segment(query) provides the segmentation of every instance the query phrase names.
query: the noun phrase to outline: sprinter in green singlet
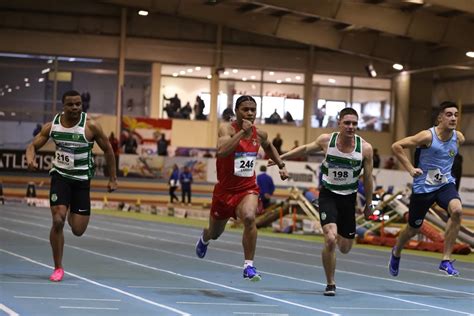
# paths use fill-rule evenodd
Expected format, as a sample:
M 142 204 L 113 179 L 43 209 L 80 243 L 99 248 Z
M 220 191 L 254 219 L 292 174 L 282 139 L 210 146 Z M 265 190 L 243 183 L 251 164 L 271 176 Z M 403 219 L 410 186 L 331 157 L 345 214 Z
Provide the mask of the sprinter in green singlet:
M 86 230 L 90 215 L 90 180 L 94 174 L 94 164 L 92 154 L 92 149 L 95 141 L 104 152 L 110 177 L 108 184 L 108 191 L 111 192 L 117 189 L 117 183 L 114 153 L 107 137 L 98 123 L 87 118 L 87 114 L 82 111 L 82 101 L 79 92 L 70 90 L 62 96 L 63 112 L 56 115 L 52 121 L 44 125 L 40 132 L 26 148 L 26 157 L 29 170 L 37 169 L 36 151 L 46 144 L 50 137 L 55 142 L 56 148 L 55 155 L 50 172 L 51 177 L 50 194 L 50 202 L 52 218 L 52 226 L 50 232 L 50 241 L 52 249 L 55 268 L 49 279 L 54 282 L 58 282 L 62 280 L 64 273 L 62 262 L 64 243 L 63 229 L 66 217 L 74 235 L 81 236 Z
M 336 256 L 336 247 L 345 255 L 351 250 L 355 236 L 356 225 L 355 220 L 355 209 L 359 175 L 363 172 L 363 176 L 366 202 L 364 214 L 367 219 L 372 213 L 371 205 L 372 201 L 373 183 L 372 171 L 373 167 L 373 153 L 372 146 L 355 133 L 358 125 L 358 114 L 353 108 L 344 108 L 339 114 L 338 122 L 339 132 L 327 134 L 321 134 L 314 142 L 295 148 L 280 156 L 284 160 L 303 156 L 313 152 L 323 151 L 326 155 L 321 167 L 322 177 L 322 186 L 319 197 L 319 212 L 325 240 L 325 244 L 322 253 L 322 259 L 327 281 L 327 285 L 324 292 L 324 296 L 334 296 L 336 291 L 335 278 Z M 274 165 L 271 160 L 268 165 Z

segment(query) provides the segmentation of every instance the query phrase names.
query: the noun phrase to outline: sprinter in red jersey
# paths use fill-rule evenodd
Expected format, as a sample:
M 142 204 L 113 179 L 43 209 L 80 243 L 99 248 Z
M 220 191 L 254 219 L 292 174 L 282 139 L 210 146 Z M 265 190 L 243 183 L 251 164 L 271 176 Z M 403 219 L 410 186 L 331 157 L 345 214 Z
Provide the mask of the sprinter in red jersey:
M 242 239 L 245 259 L 243 277 L 252 281 L 258 281 L 262 278 L 253 265 L 257 236 L 255 218 L 258 206 L 258 198 L 259 190 L 256 183 L 255 168 L 257 155 L 260 145 L 266 153 L 278 165 L 281 179 L 284 180 L 288 178 L 288 173 L 283 162 L 274 146 L 269 142 L 267 133 L 258 129 L 253 125 L 256 115 L 256 101 L 250 96 L 245 95 L 238 98 L 235 105 L 236 121 L 222 123 L 218 133 L 217 156 L 217 175 L 218 183 L 215 185 L 210 213 L 209 225 L 203 232 L 196 245 L 196 255 L 201 258 L 205 256 L 210 239 L 215 240 L 224 232 L 226 224 L 230 217 L 238 218 L 244 223 L 244 229 Z

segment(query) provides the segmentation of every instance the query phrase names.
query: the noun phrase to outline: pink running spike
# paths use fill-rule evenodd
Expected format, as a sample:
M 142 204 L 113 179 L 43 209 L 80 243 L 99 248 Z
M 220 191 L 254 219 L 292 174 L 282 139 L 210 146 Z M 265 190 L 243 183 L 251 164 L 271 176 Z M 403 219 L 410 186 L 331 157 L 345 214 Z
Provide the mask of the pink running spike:
M 61 268 L 59 268 L 54 270 L 49 279 L 53 282 L 60 282 L 63 278 L 64 274 L 64 270 Z

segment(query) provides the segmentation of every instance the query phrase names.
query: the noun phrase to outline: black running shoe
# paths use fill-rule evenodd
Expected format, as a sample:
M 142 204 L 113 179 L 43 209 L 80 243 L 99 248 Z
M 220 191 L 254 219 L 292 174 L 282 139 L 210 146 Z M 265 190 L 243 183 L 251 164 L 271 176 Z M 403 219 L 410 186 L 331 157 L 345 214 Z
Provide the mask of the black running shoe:
M 334 284 L 330 285 L 327 285 L 325 290 L 324 292 L 324 296 L 335 296 L 336 292 L 336 285 Z

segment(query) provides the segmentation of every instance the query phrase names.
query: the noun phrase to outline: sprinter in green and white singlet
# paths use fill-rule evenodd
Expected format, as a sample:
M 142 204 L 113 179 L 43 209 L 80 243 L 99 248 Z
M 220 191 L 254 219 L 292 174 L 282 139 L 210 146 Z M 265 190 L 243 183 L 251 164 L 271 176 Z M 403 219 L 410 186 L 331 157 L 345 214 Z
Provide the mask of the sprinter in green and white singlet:
M 87 141 L 85 134 L 85 129 L 87 117 L 87 113 L 82 112 L 78 124 L 70 128 L 64 127 L 61 123 L 61 114 L 57 114 L 53 120 L 51 125 L 50 136 L 56 144 L 55 156 L 52 163 L 53 167 L 50 171 L 51 174 L 55 172 L 64 177 L 75 180 L 90 180 L 94 174 L 94 166 L 92 154 L 92 149 L 94 142 Z
M 52 122 L 46 123 L 27 148 L 26 153 L 28 168 L 33 170 L 37 168 L 36 151 L 46 144 L 49 138 L 52 138 L 56 145 L 55 155 L 50 173 L 51 177 L 50 192 L 50 203 L 52 218 L 52 225 L 50 233 L 50 241 L 52 249 L 55 268 L 49 279 L 54 282 L 58 282 L 62 280 L 64 273 L 62 262 L 64 243 L 63 228 L 67 217 L 69 224 L 74 235 L 81 236 L 86 230 L 90 215 L 90 180 L 94 173 L 94 166 L 92 156 L 92 148 L 95 141 L 103 151 L 110 176 L 108 184 L 109 192 L 114 191 L 117 186 L 115 157 L 109 141 L 99 124 L 92 120 L 87 120 L 87 114 L 82 112 L 82 100 L 80 94 L 76 91 L 68 91 L 62 96 L 63 112 L 55 116 Z
M 335 279 L 336 256 L 335 251 L 337 247 L 343 253 L 348 253 L 352 247 L 355 234 L 355 210 L 358 179 L 363 169 L 363 174 L 366 203 L 363 214 L 368 218 L 373 211 L 370 206 L 372 202 L 373 182 L 372 172 L 373 166 L 373 151 L 371 145 L 355 133 L 358 122 L 358 114 L 353 108 L 345 108 L 339 114 L 338 125 L 339 131 L 334 133 L 320 135 L 314 142 L 300 146 L 282 155 L 282 159 L 297 158 L 314 152 L 323 151 L 326 155 L 321 167 L 323 175 L 322 180 L 322 186 L 319 197 L 319 208 L 320 220 L 325 239 L 325 245 L 322 252 L 322 259 L 327 281 L 327 285 L 324 292 L 324 296 L 334 296 L 336 292 Z M 274 163 L 270 161 L 270 166 Z

